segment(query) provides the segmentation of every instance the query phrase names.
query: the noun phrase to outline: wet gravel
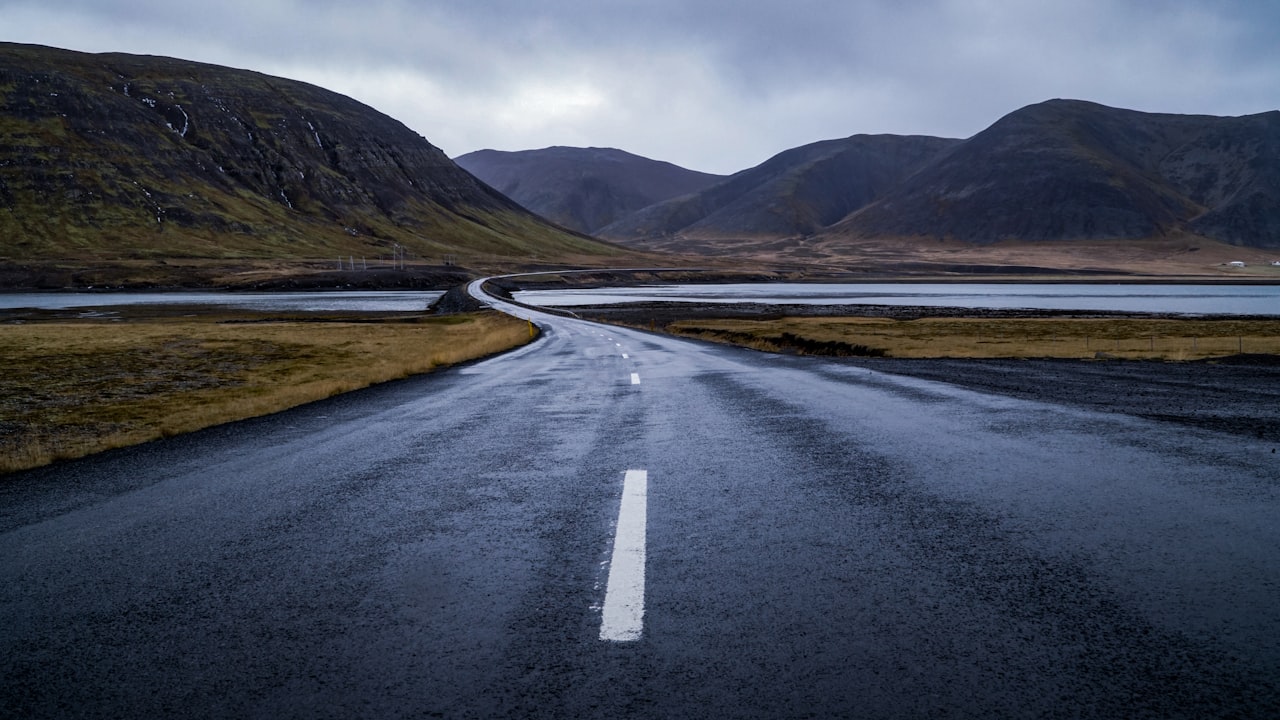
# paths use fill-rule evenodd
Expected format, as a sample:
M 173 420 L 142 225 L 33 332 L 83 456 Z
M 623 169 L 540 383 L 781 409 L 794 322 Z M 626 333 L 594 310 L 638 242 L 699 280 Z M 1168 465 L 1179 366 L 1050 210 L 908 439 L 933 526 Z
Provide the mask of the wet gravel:
M 1280 444 L 1280 369 L 1271 355 L 1229 359 L 1218 363 L 1197 362 L 1185 363 L 1142 361 L 893 359 L 855 359 L 846 362 L 885 372 L 960 385 L 971 389 L 1032 400 L 1081 406 L 1096 410 L 1126 414 L 1251 437 Z
M 954 384 L 979 391 L 1130 415 L 1259 439 L 1280 445 L 1280 356 L 1244 354 L 1210 361 L 1178 362 L 1121 360 L 843 358 L 834 360 L 883 372 Z M 885 317 L 902 320 L 932 317 L 1029 318 L 1044 317 L 1081 318 L 1117 317 L 1178 318 L 1173 314 L 954 308 L 877 305 L 782 305 L 755 303 L 696 305 L 685 303 L 641 303 L 572 308 L 579 316 L 660 330 L 673 321 L 690 319 L 804 316 L 844 316 Z

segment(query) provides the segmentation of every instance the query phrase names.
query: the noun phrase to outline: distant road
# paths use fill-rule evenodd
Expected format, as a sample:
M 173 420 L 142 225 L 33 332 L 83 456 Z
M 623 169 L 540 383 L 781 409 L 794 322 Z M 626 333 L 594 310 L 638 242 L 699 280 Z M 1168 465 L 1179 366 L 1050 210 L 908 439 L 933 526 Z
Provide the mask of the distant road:
M 474 365 L 361 391 L 283 413 L 0 480 L 0 717 L 296 718 L 681 717 L 1280 717 L 1280 474 L 1271 443 L 1116 414 L 990 395 L 820 359 L 776 356 L 608 327 L 522 308 L 507 308 L 540 324 L 545 337 L 529 347 Z

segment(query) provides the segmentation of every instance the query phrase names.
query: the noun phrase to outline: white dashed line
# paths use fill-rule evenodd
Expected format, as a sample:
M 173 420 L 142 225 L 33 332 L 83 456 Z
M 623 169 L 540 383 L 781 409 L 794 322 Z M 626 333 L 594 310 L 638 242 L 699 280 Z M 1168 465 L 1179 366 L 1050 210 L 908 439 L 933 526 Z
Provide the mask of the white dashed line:
M 600 640 L 624 642 L 639 640 L 643 629 L 647 507 L 647 470 L 626 470 L 602 616 Z
M 631 373 L 631 384 L 636 385 L 640 384 L 640 378 L 638 373 Z

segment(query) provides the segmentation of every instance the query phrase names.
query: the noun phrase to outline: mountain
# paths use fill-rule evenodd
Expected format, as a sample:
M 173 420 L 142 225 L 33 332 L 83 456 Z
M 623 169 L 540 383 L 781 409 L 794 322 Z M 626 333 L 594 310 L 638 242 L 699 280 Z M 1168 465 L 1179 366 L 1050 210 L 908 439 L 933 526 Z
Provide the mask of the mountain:
M 1235 245 L 1280 248 L 1280 111 L 1240 117 L 1151 114 L 1071 100 L 1053 100 L 1017 110 L 939 158 L 873 203 L 850 216 L 831 230 L 857 237 L 909 236 L 947 238 L 974 243 L 990 243 L 1003 240 L 1042 241 L 1153 238 L 1188 232 Z
M 959 243 L 948 252 L 1003 243 L 1173 241 L 1195 247 L 1197 237 L 1210 243 L 1266 249 L 1280 247 L 1280 111 L 1241 117 L 1152 114 L 1072 100 L 1053 100 L 1016 110 L 968 140 L 880 135 L 825 141 L 789 150 L 696 193 L 653 205 L 598 230 L 597 235 L 636 247 L 720 255 L 734 254 L 779 260 L 840 262 L 842 258 L 893 255 L 892 243 L 918 251 L 920 242 Z
M 590 234 L 631 213 L 664 200 L 698 191 L 720 180 L 722 176 L 698 172 L 609 148 L 550 147 L 546 149 L 512 152 L 481 150 L 454 158 L 456 163 L 526 208 L 562 226 Z
M 847 138 L 814 143 L 780 153 L 760 165 L 738 173 L 702 191 L 654 205 L 599 230 L 599 236 L 628 241 L 678 236 L 743 238 L 797 236 L 812 233 L 838 221 L 858 208 L 864 207 L 903 181 L 908 175 L 961 141 L 924 136 L 857 135 Z
M 235 69 L 168 58 L 119 54 L 86 54 L 36 46 L 0 43 L 0 257 L 16 263 L 64 259 L 141 260 L 152 258 L 280 259 L 356 257 L 407 252 L 411 258 L 504 261 L 615 255 L 621 249 L 549 225 L 458 167 L 425 139 L 397 121 L 350 98 L 308 84 Z

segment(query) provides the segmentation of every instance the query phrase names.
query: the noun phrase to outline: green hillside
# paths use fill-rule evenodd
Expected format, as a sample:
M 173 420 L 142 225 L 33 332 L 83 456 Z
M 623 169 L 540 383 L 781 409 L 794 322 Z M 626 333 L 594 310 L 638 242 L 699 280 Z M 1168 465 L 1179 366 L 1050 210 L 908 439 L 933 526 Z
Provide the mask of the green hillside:
M 401 254 L 426 262 L 492 263 L 611 257 L 623 250 L 550 225 L 466 173 L 429 142 L 399 122 L 345 96 L 307 84 L 245 71 L 166 58 L 117 54 L 91 55 L 35 46 L 0 44 L 0 260 L 9 264 L 170 259 L 247 260 L 326 260 L 340 256 L 375 257 Z

